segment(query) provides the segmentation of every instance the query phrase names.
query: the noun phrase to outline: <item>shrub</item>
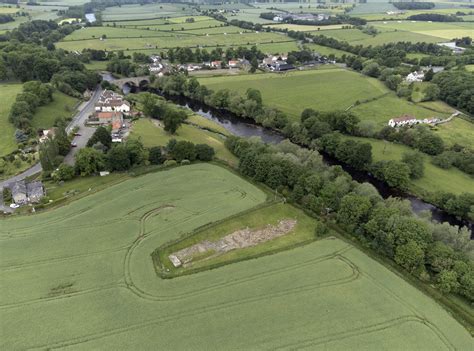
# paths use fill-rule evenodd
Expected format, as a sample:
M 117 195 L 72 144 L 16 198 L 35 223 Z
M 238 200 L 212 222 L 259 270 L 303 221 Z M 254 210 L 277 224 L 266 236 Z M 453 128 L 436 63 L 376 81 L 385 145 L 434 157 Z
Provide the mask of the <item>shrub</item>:
M 170 167 L 178 165 L 176 164 L 178 163 L 174 160 L 167 160 L 162 164 L 166 167 Z

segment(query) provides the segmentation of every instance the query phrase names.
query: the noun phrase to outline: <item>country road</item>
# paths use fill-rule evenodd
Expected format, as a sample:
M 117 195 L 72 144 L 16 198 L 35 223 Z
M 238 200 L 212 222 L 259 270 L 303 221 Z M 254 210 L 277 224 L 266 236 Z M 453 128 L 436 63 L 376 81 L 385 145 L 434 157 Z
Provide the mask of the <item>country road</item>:
M 74 162 L 74 157 L 78 150 L 86 146 L 88 140 L 95 130 L 94 128 L 84 126 L 84 123 L 89 115 L 94 111 L 94 105 L 98 100 L 103 90 L 99 87 L 94 92 L 90 99 L 90 100 L 84 102 L 78 107 L 78 111 L 65 129 L 69 133 L 73 128 L 77 126 L 80 128 L 78 133 L 82 135 L 74 137 L 73 142 L 77 144 L 77 147 L 73 147 L 67 156 L 65 157 L 64 162 L 72 165 Z M 1 196 L 1 192 L 3 192 L 3 188 L 10 183 L 21 180 L 36 174 L 42 171 L 41 163 L 38 163 L 21 173 L 6 180 L 0 181 L 0 212 L 4 211 L 11 212 L 10 208 L 4 206 L 3 201 L 3 196 Z

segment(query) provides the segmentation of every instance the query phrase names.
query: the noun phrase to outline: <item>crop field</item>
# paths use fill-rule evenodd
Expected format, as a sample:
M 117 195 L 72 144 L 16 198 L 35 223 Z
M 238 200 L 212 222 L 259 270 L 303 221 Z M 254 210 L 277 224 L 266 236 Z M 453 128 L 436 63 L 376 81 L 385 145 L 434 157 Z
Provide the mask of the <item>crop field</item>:
M 179 4 L 173 4 L 158 3 L 154 4 L 139 5 L 137 4 L 129 5 L 125 5 L 106 8 L 106 10 L 102 12 L 103 20 L 106 21 L 123 21 L 132 20 L 151 19 L 165 17 L 178 17 L 192 14 L 192 9 L 185 5 Z
M 433 43 L 445 41 L 445 38 L 438 37 L 431 35 L 407 31 L 384 29 L 382 27 L 382 32 L 374 36 L 368 35 L 357 29 L 339 29 L 323 31 L 319 34 L 334 38 L 342 41 L 346 41 L 354 45 L 372 46 L 381 45 L 392 42 L 398 42 L 401 40 L 415 43 L 418 42 L 424 42 Z
M 332 25 L 316 26 L 318 25 L 306 25 L 290 24 L 284 23 L 282 24 L 273 24 L 267 25 L 264 27 L 269 27 L 273 29 L 286 29 L 289 31 L 297 31 L 306 32 L 321 31 L 339 29 L 346 25 L 342 24 Z
M 0 84 L 0 130 L 2 134 L 0 141 L 0 157 L 14 151 L 17 147 L 14 136 L 15 130 L 16 129 L 8 120 L 9 115 L 11 106 L 15 100 L 17 94 L 21 92 L 22 88 L 22 84 Z
M 186 124 L 182 124 L 174 136 L 164 131 L 159 121 L 147 119 L 140 119 L 134 123 L 130 137 L 140 139 L 143 143 L 145 147 L 160 146 L 165 146 L 171 138 L 178 140 L 185 140 L 190 141 L 196 144 L 207 144 L 213 147 L 216 152 L 216 157 L 221 159 L 232 165 L 237 165 L 238 161 L 234 155 L 225 147 L 224 143 L 225 139 L 220 135 L 207 130 L 200 129 L 194 125 L 211 129 L 221 133 L 226 134 L 221 130 L 220 126 L 210 121 L 202 121 L 203 117 L 193 116 L 189 122 L 195 125 Z
M 100 49 L 111 51 L 121 50 L 132 51 L 144 49 L 165 49 L 178 46 L 183 47 L 195 47 L 199 46 L 204 47 L 227 46 L 238 46 L 269 43 L 270 44 L 290 41 L 288 37 L 282 34 L 272 33 L 257 33 L 253 32 L 243 33 L 234 33 L 224 34 L 225 30 L 215 35 L 206 35 L 205 33 L 175 32 L 157 32 L 135 29 L 129 29 L 106 27 L 91 27 L 93 28 L 74 32 L 71 36 L 66 37 L 64 41 L 57 43 L 57 47 L 68 50 L 81 50 L 85 48 Z M 113 33 L 117 32 L 117 35 L 130 35 L 130 37 L 125 38 L 108 38 L 104 40 L 100 40 L 100 35 L 108 33 Z M 80 38 L 79 36 L 86 38 L 96 34 L 96 38 L 90 39 L 71 40 L 71 38 Z M 134 34 L 125 33 L 129 31 Z
M 4 7 L 0 5 L 0 14 L 13 14 L 17 12 L 19 10 L 15 7 Z
M 264 202 L 266 196 L 262 191 L 225 169 L 208 164 L 197 164 L 149 174 L 123 182 L 54 210 L 30 216 L 2 219 L 0 229 L 0 268 L 1 348 L 5 350 L 69 348 L 76 350 L 107 349 L 150 349 L 154 348 L 207 350 L 211 348 L 228 349 L 329 348 L 334 350 L 357 349 L 415 349 L 437 350 L 450 349 L 468 350 L 472 344 L 471 335 L 435 302 L 393 273 L 344 241 L 331 238 L 319 240 L 303 247 L 171 280 L 157 278 L 150 254 L 158 247 L 206 224 L 227 218 Z
M 423 177 L 419 179 L 410 181 L 412 189 L 417 194 L 417 188 L 428 192 L 439 191 L 450 192 L 456 194 L 460 194 L 474 188 L 474 179 L 467 174 L 453 167 L 447 170 L 436 166 L 431 163 L 432 156 L 424 155 L 424 163 L 425 169 Z M 373 161 L 388 160 L 394 160 L 401 161 L 403 153 L 413 151 L 410 147 L 403 145 L 376 139 L 350 137 L 346 137 L 365 142 L 369 142 L 372 146 Z
M 431 22 L 397 21 L 385 22 L 387 23 L 380 22 L 370 23 L 378 29 L 388 29 L 425 35 L 449 40 L 455 38 L 459 38 L 474 35 L 474 28 L 472 23 L 450 22 L 452 23 Z
M 32 120 L 32 127 L 36 129 L 46 129 L 51 128 L 54 124 L 56 118 L 66 118 L 72 116 L 72 115 L 79 100 L 60 92 L 55 92 L 53 95 L 53 101 L 47 105 L 38 107 Z
M 277 107 L 292 117 L 298 119 L 302 111 L 306 108 L 313 108 L 317 110 L 324 111 L 347 108 L 359 100 L 374 98 L 387 93 L 387 88 L 378 80 L 364 76 L 355 72 L 330 66 L 325 66 L 321 69 L 279 74 L 273 73 L 232 77 L 222 77 L 200 78 L 200 83 L 214 90 L 226 88 L 244 93 L 250 87 L 261 90 L 264 103 L 268 106 Z

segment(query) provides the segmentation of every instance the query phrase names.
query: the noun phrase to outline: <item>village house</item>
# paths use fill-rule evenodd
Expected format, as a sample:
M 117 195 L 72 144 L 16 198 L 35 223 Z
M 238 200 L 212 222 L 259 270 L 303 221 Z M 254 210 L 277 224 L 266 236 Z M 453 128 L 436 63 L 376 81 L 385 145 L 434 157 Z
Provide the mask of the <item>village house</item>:
M 209 66 L 212 68 L 221 68 L 221 65 L 222 61 L 217 60 L 215 61 L 211 61 Z
M 229 60 L 228 63 L 229 68 L 238 68 L 240 63 L 239 61 L 235 60 Z
M 405 126 L 409 125 L 410 126 L 418 123 L 418 120 L 413 116 L 408 115 L 404 115 L 402 116 L 397 118 L 393 118 L 389 120 L 388 125 L 392 127 L 396 127 Z
M 9 185 L 12 195 L 13 202 L 19 205 L 24 205 L 30 203 L 39 203 L 41 199 L 45 194 L 43 185 L 41 181 L 38 181 L 27 183 L 23 180 L 15 182 Z
M 110 90 L 105 90 L 101 95 L 98 101 L 95 106 L 95 112 L 105 112 L 118 111 L 124 113 L 130 112 L 131 108 L 130 103 L 124 99 L 122 95 L 116 93 Z
M 422 82 L 424 78 L 424 74 L 421 70 L 420 72 L 414 71 L 416 72 L 412 72 L 407 75 L 405 80 L 410 83 L 413 82 Z

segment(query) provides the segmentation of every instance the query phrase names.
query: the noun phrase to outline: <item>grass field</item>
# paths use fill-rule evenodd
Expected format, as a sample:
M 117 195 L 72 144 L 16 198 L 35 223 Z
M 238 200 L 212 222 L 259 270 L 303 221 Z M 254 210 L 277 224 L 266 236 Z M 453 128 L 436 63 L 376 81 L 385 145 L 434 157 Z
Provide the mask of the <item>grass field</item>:
M 264 104 L 276 107 L 287 113 L 294 118 L 298 118 L 303 110 L 310 107 L 322 111 L 347 108 L 356 101 L 376 97 L 387 92 L 385 86 L 378 80 L 366 77 L 354 72 L 343 69 L 328 66 L 320 69 L 280 74 L 273 74 L 249 75 L 234 77 L 223 77 L 201 78 L 200 83 L 214 90 L 226 88 L 244 93 L 250 87 L 261 90 Z
M 184 124 L 180 127 L 175 135 L 172 135 L 164 131 L 164 130 L 158 120 L 141 119 L 133 123 L 132 131 L 129 137 L 140 139 L 143 143 L 145 147 L 160 146 L 165 146 L 170 139 L 174 138 L 177 140 L 185 140 L 190 141 L 196 144 L 207 144 L 213 147 L 216 153 L 216 157 L 225 161 L 232 165 L 236 165 L 238 161 L 234 155 L 225 147 L 224 142 L 225 139 L 221 135 L 205 130 L 200 129 L 192 125 Z M 196 124 L 200 124 L 207 123 L 205 127 L 209 128 L 210 124 L 213 124 L 213 129 L 220 130 L 220 126 L 214 124 L 210 121 L 204 122 L 200 120 L 204 118 L 196 116 L 191 119 Z
M 474 190 L 474 179 L 468 175 L 455 168 L 446 170 L 433 165 L 431 162 L 432 157 L 428 155 L 424 155 L 425 172 L 423 177 L 417 180 L 411 181 L 412 190 L 416 193 L 418 188 L 428 192 L 441 191 L 449 192 L 457 194 Z M 403 153 L 413 151 L 412 149 L 404 145 L 387 142 L 382 140 L 374 139 L 351 137 L 346 137 L 361 141 L 368 142 L 372 145 L 372 153 L 374 161 L 387 160 L 401 160 Z
M 78 99 L 69 96 L 56 90 L 53 95 L 53 101 L 47 105 L 38 107 L 32 120 L 32 126 L 36 129 L 46 129 L 50 128 L 54 125 L 54 121 L 58 118 L 64 118 L 71 117 L 74 112 L 76 106 L 78 102 Z
M 0 84 L 0 128 L 1 132 L 0 145 L 0 157 L 14 151 L 17 147 L 14 136 L 15 130 L 16 129 L 8 120 L 9 115 L 11 106 L 15 100 L 17 94 L 21 92 L 22 88 L 22 84 Z
M 259 256 L 267 252 L 290 247 L 315 240 L 317 236 L 315 229 L 317 221 L 310 217 L 300 210 L 288 204 L 278 203 L 232 218 L 209 228 L 206 228 L 195 233 L 174 244 L 166 246 L 166 248 L 160 249 L 153 255 L 158 255 L 163 266 L 156 269 L 163 270 L 168 269 L 173 273 L 181 274 L 190 268 L 195 269 L 217 264 L 226 263 L 251 257 Z M 189 267 L 185 267 L 175 268 L 167 256 L 175 252 L 207 240 L 213 242 L 217 241 L 227 235 L 246 228 L 253 230 L 261 229 L 268 225 L 277 226 L 280 220 L 289 220 L 297 220 L 295 228 L 290 232 L 278 238 L 259 244 L 259 245 L 238 250 L 233 250 L 214 258 L 209 258 L 196 262 Z
M 158 32 L 136 29 L 132 29 L 101 27 L 91 27 L 91 29 L 86 29 L 75 32 L 57 44 L 58 47 L 67 50 L 80 50 L 87 48 L 109 50 L 122 50 L 159 49 L 165 49 L 178 46 L 183 47 L 190 47 L 239 46 L 268 43 L 276 43 L 284 41 L 290 41 L 288 37 L 282 34 L 272 33 L 257 33 L 253 32 L 243 33 L 229 33 L 226 35 L 224 30 L 216 35 L 210 35 L 208 36 L 204 33 L 196 33 L 190 36 L 189 32 Z M 113 30 L 118 31 L 140 33 L 136 38 L 131 35 L 124 39 L 119 37 L 102 40 L 98 39 L 103 33 Z M 96 33 L 96 38 L 83 40 L 69 40 L 81 36 L 88 36 L 91 33 Z
M 372 23 L 370 24 L 381 30 L 387 29 L 420 34 L 449 40 L 455 38 L 459 38 L 474 35 L 474 28 L 472 23 L 453 22 L 435 22 L 401 21 L 392 21 L 387 23 L 379 22 Z
M 304 32 L 323 31 L 328 30 L 341 29 L 344 25 L 345 24 L 329 25 L 320 26 L 314 25 L 304 25 L 290 24 L 284 23 L 282 24 L 271 24 L 264 26 L 267 27 L 278 29 L 286 29 L 289 31 L 300 31 Z
M 455 118 L 448 123 L 438 125 L 436 129 L 437 133 L 441 136 L 448 145 L 452 145 L 456 143 L 460 145 L 467 146 L 474 149 L 474 127 L 473 123 L 472 123 L 460 118 Z
M 104 21 L 125 21 L 130 20 L 151 19 L 165 17 L 177 17 L 185 15 L 192 14 L 193 12 L 191 8 L 185 5 L 179 4 L 172 4 L 158 3 L 156 4 L 139 5 L 139 4 L 117 6 L 106 8 L 102 15 Z
M 337 239 L 324 239 L 300 248 L 171 280 L 157 278 L 150 255 L 158 247 L 203 225 L 223 219 L 265 202 L 265 193 L 224 169 L 208 164 L 196 164 L 134 178 L 60 208 L 36 215 L 3 219 L 0 228 L 0 268 L 1 348 L 5 350 L 69 348 L 76 350 L 109 349 L 152 349 L 157 347 L 174 350 L 313 348 L 337 350 L 358 349 L 415 349 L 438 350 L 449 349 L 468 350 L 473 343 L 470 334 L 436 303 L 402 279 L 347 243 Z

